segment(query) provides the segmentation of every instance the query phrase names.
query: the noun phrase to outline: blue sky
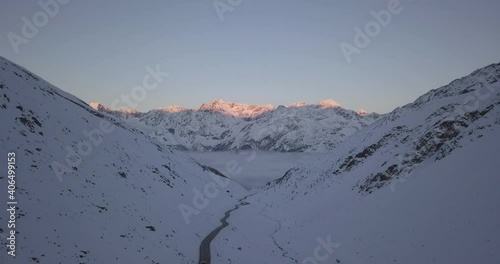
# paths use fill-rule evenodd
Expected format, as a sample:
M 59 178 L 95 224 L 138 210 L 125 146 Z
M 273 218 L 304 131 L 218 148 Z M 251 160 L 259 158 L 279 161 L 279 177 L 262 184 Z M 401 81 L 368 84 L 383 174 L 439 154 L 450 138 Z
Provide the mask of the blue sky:
M 341 103 L 344 107 L 384 113 L 412 101 L 429 90 L 446 84 L 479 68 L 500 60 L 500 0 L 413 0 L 401 0 L 401 13 L 392 15 L 390 23 L 371 39 L 370 44 L 347 62 L 339 46 L 343 42 L 354 45 L 355 27 L 363 28 L 374 19 L 370 11 L 387 10 L 390 0 L 275 0 L 244 0 L 221 20 L 211 0 L 131 1 L 73 1 L 59 6 L 59 10 L 35 36 L 19 46 L 19 52 L 15 53 L 8 36 L 9 32 L 22 36 L 23 16 L 31 20 L 34 14 L 43 10 L 37 1 L 3 1 L 0 5 L 0 55 L 22 65 L 57 86 L 89 102 L 98 101 L 108 105 L 122 94 L 129 93 L 134 86 L 140 85 L 147 72 L 145 67 L 158 65 L 171 74 L 157 89 L 150 91 L 147 98 L 139 104 L 138 109 L 142 111 L 174 104 L 189 107 L 197 107 L 202 103 L 221 98 L 226 101 L 256 104 L 286 105 L 299 101 L 312 103 L 331 98 Z M 229 0 L 217 0 L 225 3 Z

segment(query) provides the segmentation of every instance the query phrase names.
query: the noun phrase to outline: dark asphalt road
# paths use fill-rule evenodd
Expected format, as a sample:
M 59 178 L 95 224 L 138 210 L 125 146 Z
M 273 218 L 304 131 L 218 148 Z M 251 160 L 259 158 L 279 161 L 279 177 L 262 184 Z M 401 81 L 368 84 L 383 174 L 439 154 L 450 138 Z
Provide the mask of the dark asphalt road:
M 209 235 L 205 237 L 201 244 L 199 249 L 200 253 L 199 262 L 201 264 L 204 260 L 206 264 L 210 264 L 211 263 L 211 259 L 210 244 L 212 241 L 218 234 L 221 230 L 228 226 L 228 224 L 227 220 L 229 217 L 231 212 L 237 210 L 241 206 L 247 205 L 250 203 L 244 202 L 242 201 L 248 197 L 243 198 L 239 200 L 240 203 L 234 207 L 234 208 L 227 211 L 226 210 L 224 217 L 219 221 L 223 224 L 222 225 L 213 230 Z

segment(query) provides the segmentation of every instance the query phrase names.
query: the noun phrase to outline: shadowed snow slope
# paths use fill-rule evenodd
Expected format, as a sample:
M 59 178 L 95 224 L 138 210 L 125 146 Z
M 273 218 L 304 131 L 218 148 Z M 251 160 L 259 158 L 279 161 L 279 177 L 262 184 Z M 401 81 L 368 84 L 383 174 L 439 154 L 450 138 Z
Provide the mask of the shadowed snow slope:
M 210 201 L 204 210 L 201 205 L 198 211 L 193 204 L 194 187 L 202 192 L 208 183 L 215 183 L 222 178 L 213 175 L 183 154 L 156 143 L 136 130 L 129 130 L 111 123 L 117 123 L 113 117 L 96 111 L 77 98 L 58 89 L 26 70 L 0 57 L 0 116 L 2 123 L 0 130 L 1 151 L 6 163 L 8 151 L 16 152 L 17 174 L 17 190 L 15 194 L 18 202 L 17 237 L 17 257 L 13 259 L 5 253 L 5 238 L 1 240 L 3 251 L 0 255 L 0 263 L 196 263 L 198 255 L 198 247 L 203 237 L 219 224 L 219 217 L 232 206 L 247 192 L 232 182 Z M 191 214 L 188 225 L 179 209 L 180 203 L 189 206 L 199 214 Z M 112 128 L 112 132 L 101 131 L 101 135 L 94 133 L 90 139 L 84 134 L 102 128 L 105 120 L 110 122 L 105 128 Z M 1 229 L 6 232 L 7 214 L 5 210 L 0 214 Z M 5 172 L 0 178 L 2 189 L 7 193 Z M 80 153 L 80 159 L 72 152 L 67 162 L 68 148 Z M 2 195 L 1 201 L 5 205 L 7 195 Z
M 314 160 L 299 164 L 246 200 L 249 204 L 230 214 L 229 224 L 212 243 L 212 260 L 216 263 L 344 263 L 369 264 L 396 263 L 413 264 L 500 263 L 500 229 L 498 208 L 500 204 L 498 150 L 500 146 L 500 64 L 493 64 L 422 96 L 414 102 L 381 117 L 342 109 L 333 101 L 324 101 L 321 106 L 298 105 L 266 111 L 254 118 L 241 118 L 214 111 L 186 110 L 178 107 L 170 108 L 172 115 L 158 109 L 148 113 L 97 111 L 75 97 L 56 88 L 19 66 L 0 58 L 0 140 L 2 153 L 16 152 L 18 217 L 17 222 L 17 257 L 13 259 L 0 253 L 0 263 L 197 263 L 199 242 L 220 223 L 219 219 L 247 193 L 232 181 L 227 187 L 217 187 L 221 182 L 220 172 L 194 162 L 183 153 L 172 150 L 162 144 L 182 140 L 174 145 L 192 149 L 223 149 L 256 148 L 287 151 L 320 150 L 335 147 L 335 151 Z M 1 232 L 6 233 L 7 214 L 0 212 Z M 200 199 L 198 192 L 207 192 L 212 199 Z M 0 178 L 3 187 L 7 180 L 4 173 Z M 179 205 L 186 210 L 184 217 L 179 210 Z M 1 201 L 4 205 L 8 195 L 2 195 Z
M 498 154 L 500 146 L 500 64 L 493 64 L 420 97 L 415 102 L 395 110 L 339 144 L 335 151 L 317 160 L 290 170 L 281 178 L 269 184 L 265 190 L 247 200 L 250 205 L 240 209 L 230 221 L 234 228 L 223 230 L 214 247 L 220 263 L 266 263 L 403 263 L 407 264 L 434 263 L 447 264 L 464 263 L 500 263 L 500 227 L 499 220 L 500 193 L 497 188 L 500 184 Z

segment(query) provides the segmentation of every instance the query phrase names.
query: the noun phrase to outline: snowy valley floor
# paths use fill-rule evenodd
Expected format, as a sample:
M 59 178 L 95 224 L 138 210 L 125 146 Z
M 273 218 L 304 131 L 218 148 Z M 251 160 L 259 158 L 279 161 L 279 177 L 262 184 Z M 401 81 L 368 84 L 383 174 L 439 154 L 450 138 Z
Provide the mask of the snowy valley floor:
M 287 194 L 262 191 L 247 199 L 250 204 L 233 213 L 228 220 L 229 224 L 212 243 L 212 263 L 354 263 L 358 264 L 379 263 L 498 263 L 500 256 L 496 247 L 499 243 L 500 223 L 494 215 L 500 200 L 500 193 L 496 190 L 500 183 L 499 176 L 491 171 L 492 166 L 498 167 L 498 156 L 500 129 L 475 144 L 457 151 L 440 162 L 418 170 L 403 183 L 398 184 L 394 192 L 386 188 L 367 196 L 356 195 L 350 188 L 352 182 L 348 178 L 342 185 L 330 186 L 332 191 L 300 199 L 293 199 Z
M 361 195 L 352 189 L 356 179 L 343 179 L 336 183 L 310 190 L 318 195 L 301 196 L 297 194 L 258 188 L 266 182 L 280 177 L 291 167 L 305 161 L 311 167 L 328 167 L 329 158 L 321 158 L 326 153 L 301 153 L 241 152 L 189 153 L 199 161 L 224 171 L 227 164 L 233 162 L 241 166 L 240 173 L 233 178 L 247 188 L 256 188 L 249 192 L 255 194 L 244 200 L 249 203 L 230 214 L 227 227 L 221 231 L 211 244 L 212 263 L 233 263 L 237 264 L 256 263 L 354 263 L 358 264 L 379 263 L 495 263 L 500 257 L 495 247 L 499 242 L 500 224 L 494 212 L 500 201 L 500 193 L 495 190 L 500 184 L 500 179 L 491 171 L 493 167 L 497 168 L 497 151 L 500 147 L 500 129 L 495 129 L 492 133 L 478 140 L 475 144 L 464 147 L 437 163 L 428 163 L 397 184 L 395 188 L 383 188 L 369 195 Z
M 269 182 L 277 179 L 281 177 L 290 169 L 300 164 L 306 164 L 315 159 L 325 154 L 318 152 L 279 152 L 252 150 L 246 150 L 244 151 L 231 151 L 209 152 L 185 152 L 190 156 L 200 163 L 214 168 L 229 176 L 247 190 L 257 189 L 263 187 Z M 229 173 L 231 168 L 235 168 L 233 173 Z

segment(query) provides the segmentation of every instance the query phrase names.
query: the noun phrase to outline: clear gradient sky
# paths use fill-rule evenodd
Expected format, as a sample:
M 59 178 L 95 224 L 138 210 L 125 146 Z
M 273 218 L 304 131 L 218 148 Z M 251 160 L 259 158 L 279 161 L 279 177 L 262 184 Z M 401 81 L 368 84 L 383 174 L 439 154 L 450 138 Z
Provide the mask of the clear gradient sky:
M 7 36 L 11 32 L 21 35 L 22 17 L 32 18 L 33 14 L 42 9 L 36 1 L 3 1 L 0 5 L 0 55 L 25 67 L 57 86 L 89 102 L 98 101 L 106 105 L 123 93 L 129 93 L 134 86 L 139 85 L 146 74 L 145 66 L 158 64 L 171 75 L 138 106 L 142 111 L 174 104 L 193 108 L 217 98 L 240 103 L 286 105 L 299 101 L 314 103 L 330 97 L 350 109 L 363 109 L 383 113 L 412 101 L 429 90 L 443 85 L 476 69 L 500 60 L 500 0 L 401 0 L 402 12 L 393 16 L 391 21 L 360 54 L 352 55 L 352 63 L 347 63 L 339 46 L 342 42 L 353 44 L 355 26 L 362 28 L 373 19 L 369 11 L 386 9 L 390 0 L 245 0 L 231 12 L 224 13 L 224 21 L 220 20 L 211 0 L 117 1 L 81 1 L 73 0 L 60 8 L 59 12 L 27 43 L 19 46 L 19 53 L 15 53 Z

